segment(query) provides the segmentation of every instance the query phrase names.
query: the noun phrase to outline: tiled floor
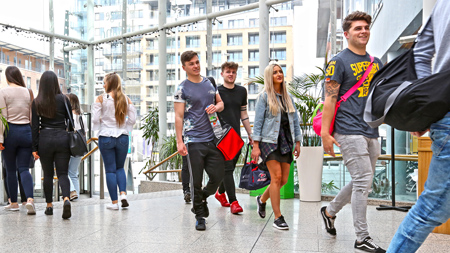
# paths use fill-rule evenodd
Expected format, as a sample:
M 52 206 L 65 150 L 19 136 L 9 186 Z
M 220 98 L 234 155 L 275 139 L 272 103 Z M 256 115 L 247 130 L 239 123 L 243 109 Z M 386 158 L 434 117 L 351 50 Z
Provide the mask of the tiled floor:
M 291 229 L 287 231 L 280 231 L 272 228 L 273 216 L 269 203 L 267 207 L 268 214 L 264 220 L 257 215 L 255 199 L 245 194 L 238 194 L 238 198 L 245 211 L 240 215 L 231 215 L 228 208 L 223 208 L 213 197 L 209 198 L 210 215 L 206 231 L 196 231 L 194 227 L 195 221 L 194 216 L 190 211 L 191 206 L 184 203 L 180 191 L 163 192 L 129 195 L 130 209 L 115 211 L 105 209 L 106 200 L 92 199 L 83 199 L 72 204 L 73 215 L 70 220 L 61 220 L 61 203 L 55 203 L 54 216 L 46 216 L 43 212 L 45 204 L 37 203 L 38 214 L 34 216 L 27 216 L 25 209 L 13 213 L 0 210 L 0 252 L 130 252 L 302 252 L 354 252 L 353 245 L 355 239 L 350 206 L 346 206 L 339 214 L 335 224 L 338 234 L 336 238 L 331 238 L 324 232 L 318 209 L 327 202 L 317 203 L 301 202 L 297 199 L 281 200 L 281 209 Z M 373 205 L 368 207 L 368 217 L 371 235 L 379 245 L 386 248 L 406 213 L 392 211 L 377 211 Z M 431 234 L 418 252 L 450 252 L 450 235 Z

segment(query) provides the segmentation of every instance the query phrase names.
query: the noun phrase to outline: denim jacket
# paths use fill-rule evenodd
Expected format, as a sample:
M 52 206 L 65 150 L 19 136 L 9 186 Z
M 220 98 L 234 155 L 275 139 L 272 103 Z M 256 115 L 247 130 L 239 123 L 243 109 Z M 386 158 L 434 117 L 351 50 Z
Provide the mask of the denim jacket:
M 252 137 L 254 141 L 257 141 L 269 143 L 277 143 L 280 127 L 281 116 L 281 112 L 278 112 L 275 116 L 270 112 L 267 98 L 267 94 L 268 93 L 264 92 L 259 95 L 256 104 L 255 117 Z M 294 142 L 301 141 L 301 134 L 297 109 L 294 107 L 296 112 L 288 113 L 289 123 L 291 135 Z M 281 95 L 277 94 L 277 99 L 280 99 Z M 290 95 L 293 104 L 295 103 Z

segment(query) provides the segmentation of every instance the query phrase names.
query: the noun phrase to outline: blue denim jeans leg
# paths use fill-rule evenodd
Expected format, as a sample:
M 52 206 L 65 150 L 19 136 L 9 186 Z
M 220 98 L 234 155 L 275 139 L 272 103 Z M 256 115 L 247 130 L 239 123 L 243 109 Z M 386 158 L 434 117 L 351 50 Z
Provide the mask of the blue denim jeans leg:
M 430 137 L 433 142 L 431 147 L 433 154 L 429 169 L 428 176 L 424 190 L 414 206 L 411 209 L 399 227 L 387 251 L 392 253 L 415 252 L 422 244 L 435 227 L 440 225 L 445 222 L 450 218 L 450 127 L 450 111 L 444 118 L 431 125 L 430 130 Z
M 79 169 L 78 169 L 81 162 L 82 157 L 75 157 L 71 156 L 69 163 L 69 168 L 68 173 L 70 181 L 70 191 L 74 191 L 74 190 L 78 193 L 76 194 L 80 194 L 80 186 L 78 177 L 79 173 Z
M 110 196 L 112 201 L 118 200 L 117 187 L 119 187 L 119 192 L 126 191 L 126 177 L 124 169 L 124 165 L 128 150 L 129 140 L 129 136 L 123 134 L 117 138 L 111 137 L 99 136 L 99 147 L 102 157 L 104 161 L 106 176 L 107 185 Z

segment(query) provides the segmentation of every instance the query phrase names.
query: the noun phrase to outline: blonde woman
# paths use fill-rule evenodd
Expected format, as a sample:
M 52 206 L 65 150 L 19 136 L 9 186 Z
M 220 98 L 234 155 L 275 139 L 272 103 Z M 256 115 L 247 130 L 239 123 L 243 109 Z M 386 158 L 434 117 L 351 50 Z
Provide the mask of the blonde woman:
M 128 150 L 129 140 L 129 135 L 136 121 L 136 110 L 131 101 L 122 91 L 121 80 L 119 75 L 115 73 L 108 73 L 104 79 L 104 83 L 105 93 L 97 97 L 96 101 L 93 105 L 93 129 L 98 130 L 99 142 L 99 148 L 104 161 L 107 185 L 112 202 L 107 208 L 114 210 L 119 210 L 117 188 L 119 188 L 121 203 L 122 208 L 128 207 L 126 192 L 126 177 L 124 169 L 124 165 Z
M 258 161 L 260 157 L 267 167 L 271 176 L 271 182 L 269 186 L 262 195 L 257 197 L 258 214 L 261 218 L 265 218 L 265 210 L 266 202 L 270 197 L 275 219 L 273 225 L 276 229 L 287 230 L 289 228 L 280 211 L 280 188 L 286 184 L 289 175 L 290 165 L 293 161 L 292 152 L 297 159 L 300 153 L 300 142 L 301 138 L 298 115 L 292 98 L 287 91 L 282 68 L 276 64 L 271 64 L 265 68 L 264 75 L 264 90 L 258 97 L 256 105 L 254 126 L 253 131 L 253 148 L 251 156 L 254 161 Z

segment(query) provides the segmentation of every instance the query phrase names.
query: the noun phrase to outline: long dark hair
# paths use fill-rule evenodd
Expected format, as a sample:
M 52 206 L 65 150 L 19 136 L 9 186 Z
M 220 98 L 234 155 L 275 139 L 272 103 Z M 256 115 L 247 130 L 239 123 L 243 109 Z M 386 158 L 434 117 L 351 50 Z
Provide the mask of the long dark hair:
M 68 93 L 70 94 L 66 94 L 66 95 L 69 99 L 72 109 L 73 110 L 74 110 L 77 115 L 81 115 L 81 112 L 80 105 L 78 97 L 74 94 L 72 93 Z
M 7 80 L 9 83 L 13 83 L 20 86 L 25 87 L 26 87 L 22 74 L 19 69 L 15 66 L 8 66 L 5 71 L 5 75 Z
M 38 115 L 48 118 L 54 118 L 56 113 L 56 94 L 62 94 L 59 85 L 58 79 L 56 75 L 53 71 L 45 71 L 42 75 L 40 80 L 39 91 L 38 95 L 34 101 L 36 106 L 36 110 Z

